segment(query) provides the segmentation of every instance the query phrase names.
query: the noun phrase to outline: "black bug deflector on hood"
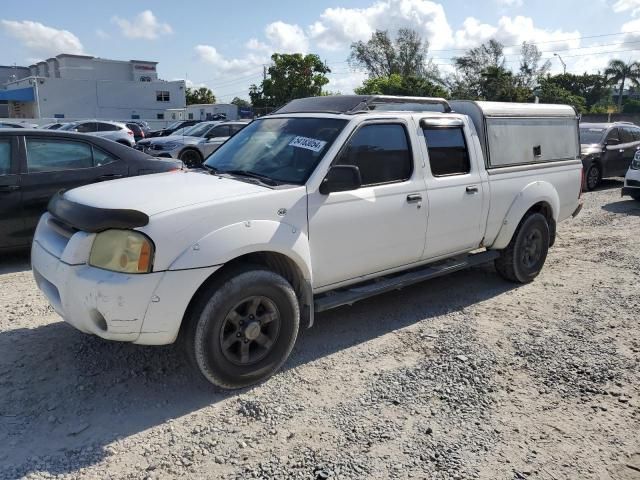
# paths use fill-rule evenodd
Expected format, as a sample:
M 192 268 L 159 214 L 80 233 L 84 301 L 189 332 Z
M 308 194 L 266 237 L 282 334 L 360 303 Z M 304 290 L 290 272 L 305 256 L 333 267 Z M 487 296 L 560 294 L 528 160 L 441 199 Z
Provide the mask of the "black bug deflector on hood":
M 48 205 L 48 210 L 51 215 L 61 222 L 75 229 L 91 233 L 96 233 L 110 229 L 130 229 L 147 225 L 149 222 L 149 217 L 144 213 L 136 210 L 126 209 L 109 209 L 94 207 L 73 202 L 63 197 L 65 192 L 59 192 L 53 196 Z

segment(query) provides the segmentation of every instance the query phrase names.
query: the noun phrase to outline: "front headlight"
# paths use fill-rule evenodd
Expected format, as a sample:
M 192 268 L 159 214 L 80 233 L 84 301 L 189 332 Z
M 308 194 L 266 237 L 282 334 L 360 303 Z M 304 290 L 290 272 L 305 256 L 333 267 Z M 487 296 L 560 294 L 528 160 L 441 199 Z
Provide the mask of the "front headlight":
M 96 235 L 92 247 L 89 259 L 89 265 L 96 267 L 117 272 L 138 274 L 151 272 L 154 254 L 154 246 L 151 240 L 142 233 L 130 230 L 107 230 Z
M 640 170 L 640 151 L 638 151 L 634 156 L 634 158 L 631 163 L 630 168 L 636 170 Z

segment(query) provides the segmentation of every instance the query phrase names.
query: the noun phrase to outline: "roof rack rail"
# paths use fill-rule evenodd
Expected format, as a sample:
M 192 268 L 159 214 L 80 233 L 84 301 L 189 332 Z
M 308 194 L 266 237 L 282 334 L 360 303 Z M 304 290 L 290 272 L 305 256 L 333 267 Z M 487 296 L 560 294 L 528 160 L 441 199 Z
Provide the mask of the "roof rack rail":
M 356 114 L 375 110 L 398 111 L 421 111 L 428 110 L 429 105 L 439 107 L 441 112 L 448 113 L 452 111 L 448 102 L 442 98 L 418 97 L 390 96 L 384 95 L 339 95 L 335 96 L 308 97 L 293 100 L 274 112 L 274 114 L 293 113 L 321 113 Z

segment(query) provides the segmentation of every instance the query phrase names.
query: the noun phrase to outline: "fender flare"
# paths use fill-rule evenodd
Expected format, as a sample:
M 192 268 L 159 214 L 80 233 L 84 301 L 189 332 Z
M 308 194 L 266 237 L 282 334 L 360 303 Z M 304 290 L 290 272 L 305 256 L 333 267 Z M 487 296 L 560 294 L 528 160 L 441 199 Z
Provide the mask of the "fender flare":
M 552 218 L 557 222 L 560 209 L 560 202 L 558 194 L 556 190 L 550 182 L 538 180 L 530 183 L 523 188 L 517 195 L 506 214 L 499 232 L 494 241 L 490 247 L 492 249 L 503 249 L 507 247 L 511 240 L 513 235 L 525 214 L 535 205 L 541 203 L 545 203 L 550 207 Z

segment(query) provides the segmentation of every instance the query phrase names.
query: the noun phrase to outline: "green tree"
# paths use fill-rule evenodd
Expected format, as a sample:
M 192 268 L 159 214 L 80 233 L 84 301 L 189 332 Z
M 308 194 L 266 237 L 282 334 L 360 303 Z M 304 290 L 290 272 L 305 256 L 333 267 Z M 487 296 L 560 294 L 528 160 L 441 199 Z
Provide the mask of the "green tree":
M 520 86 L 531 89 L 535 88 L 538 84 L 539 80 L 549 71 L 551 64 L 549 60 L 541 63 L 542 54 L 539 50 L 536 45 L 526 42 L 522 43 L 520 55 L 520 68 L 517 76 Z
M 244 99 L 238 97 L 234 97 L 232 101 L 230 103 L 240 108 L 247 108 L 251 107 L 251 103 L 248 101 Z
M 636 62 L 626 63 L 621 60 L 614 59 L 610 61 L 604 73 L 610 85 L 619 85 L 618 98 L 618 112 L 622 112 L 622 103 L 624 90 L 626 81 L 629 80 L 633 86 L 640 86 L 640 63 Z
M 561 104 L 566 104 L 571 105 L 580 112 L 583 113 L 587 111 L 585 98 L 579 95 L 577 95 L 561 86 L 556 82 L 555 77 L 547 77 L 541 79 L 537 93 L 540 103 Z
M 354 89 L 356 94 L 373 95 L 391 95 L 414 96 L 437 97 L 447 97 L 448 93 L 443 87 L 423 77 L 410 76 L 404 77 L 396 73 L 385 77 L 370 78 L 364 81 L 363 86 Z
M 510 102 L 525 102 L 529 100 L 531 93 L 531 89 L 519 85 L 516 77 L 513 73 L 502 66 L 491 66 L 483 69 L 479 83 L 480 98 L 484 100 Z
M 606 106 L 602 103 L 607 103 L 610 95 L 610 90 L 606 76 L 599 73 L 577 75 L 568 73 L 551 76 L 547 76 L 545 80 L 548 86 L 554 85 L 566 91 L 570 94 L 578 97 L 582 97 L 585 101 L 585 107 L 587 111 L 591 112 L 598 109 L 603 109 L 606 113 Z
M 629 100 L 624 103 L 623 109 L 623 113 L 640 113 L 640 101 L 636 100 Z
M 271 58 L 272 64 L 268 69 L 266 78 L 261 82 L 260 86 L 251 85 L 249 95 L 253 106 L 259 108 L 280 106 L 294 99 L 312 96 L 318 96 L 323 94 L 322 88 L 330 81 L 325 75 L 331 71 L 321 60 L 319 56 L 314 54 L 303 55 L 298 53 L 294 54 L 284 54 L 274 53 Z
M 422 77 L 437 78 L 437 69 L 432 63 L 427 61 L 429 43 L 423 40 L 416 31 L 409 29 L 399 29 L 395 39 L 391 38 L 388 31 L 377 30 L 367 42 L 359 41 L 351 44 L 351 51 L 348 61 L 352 67 L 365 69 L 371 78 L 384 77 L 389 77 L 394 74 L 398 74 L 404 77 Z
M 470 49 L 463 56 L 454 58 L 454 66 L 456 71 L 447 81 L 453 98 L 468 99 L 484 99 L 491 100 L 483 95 L 483 81 L 486 87 L 486 73 L 495 77 L 498 72 L 506 72 L 505 66 L 504 47 L 500 42 L 492 39 L 478 47 Z M 489 68 L 499 69 L 497 70 L 488 71 Z
M 199 104 L 212 104 L 216 102 L 216 98 L 211 89 L 204 87 L 200 87 L 196 89 L 190 88 L 188 87 L 186 90 L 186 105 Z

